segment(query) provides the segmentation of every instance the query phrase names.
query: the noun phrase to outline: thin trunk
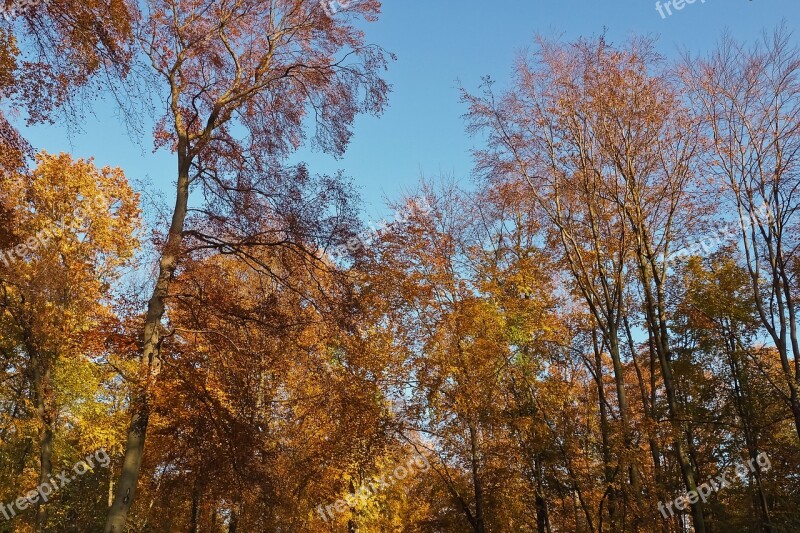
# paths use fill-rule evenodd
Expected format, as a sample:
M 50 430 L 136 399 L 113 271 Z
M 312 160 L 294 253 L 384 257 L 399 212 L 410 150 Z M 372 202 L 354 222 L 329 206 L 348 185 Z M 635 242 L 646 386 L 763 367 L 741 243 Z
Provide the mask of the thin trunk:
M 576 519 L 576 525 L 578 522 L 578 507 L 583 513 L 586 525 L 591 533 L 595 532 L 594 523 L 592 519 L 592 514 L 583 495 L 578 478 L 572 466 L 572 455 L 568 453 L 558 438 L 558 434 L 545 416 L 545 423 L 555 439 L 555 442 L 564 461 L 564 465 L 572 483 L 571 488 L 569 492 L 573 499 L 577 498 L 579 505 L 575 505 Z M 535 395 L 531 394 L 531 398 L 536 404 L 539 412 L 545 413 Z
M 350 514 L 347 525 L 348 533 L 354 533 L 358 530 L 354 518 L 356 511 L 355 507 L 350 506 Z M 353 479 L 351 477 L 349 484 L 349 488 L 350 494 L 356 494 L 356 487 Z
M 784 284 L 779 271 L 786 266 L 775 263 L 779 254 L 773 248 L 773 233 L 775 229 L 770 222 L 764 226 L 752 209 L 746 209 L 752 227 L 746 223 L 742 209 L 743 203 L 741 198 L 737 197 L 739 205 L 739 214 L 743 239 L 742 244 L 751 284 L 752 292 L 761 323 L 769 334 L 779 353 L 781 366 L 789 391 L 789 406 L 794 419 L 795 429 L 800 439 L 800 393 L 797 388 L 800 381 L 800 348 L 797 343 L 796 322 L 792 320 L 789 327 L 795 360 L 793 370 L 789 360 L 786 325 L 786 307 L 784 301 Z M 765 275 L 761 270 L 755 228 L 765 231 L 764 246 L 769 254 L 765 259 L 770 267 L 769 275 L 775 299 L 765 303 L 762 293 L 762 283 Z M 734 191 L 737 183 L 733 181 Z M 787 286 L 787 294 L 791 292 Z M 790 316 L 794 317 L 793 309 Z M 748 230 L 753 233 L 748 236 Z M 777 314 L 777 327 L 775 322 Z
M 542 483 L 543 474 L 541 464 L 540 457 L 536 456 L 534 459 L 534 466 L 536 474 L 536 486 L 535 503 L 537 519 L 537 529 L 538 533 L 550 533 L 551 529 L 548 516 L 547 503 L 544 497 L 544 491 Z
M 609 351 L 611 355 L 614 368 L 616 390 L 618 399 L 624 445 L 624 456 L 621 462 L 624 467 L 627 467 L 629 474 L 629 480 L 636 500 L 641 504 L 641 478 L 638 467 L 635 461 L 634 456 L 635 451 L 631 432 L 632 424 L 630 418 L 630 412 L 625 389 L 624 375 L 624 371 L 621 360 L 618 332 L 615 326 L 609 339 Z
M 595 379 L 598 390 L 598 397 L 600 416 L 600 422 L 602 449 L 602 453 L 604 464 L 604 476 L 606 487 L 608 494 L 608 504 L 609 522 L 613 530 L 616 524 L 616 492 L 614 488 L 614 468 L 611 463 L 610 446 L 610 434 L 608 421 L 607 406 L 603 382 L 601 351 L 598 341 L 596 331 L 592 331 L 593 343 L 593 347 L 595 359 Z M 602 512 L 598 526 L 599 531 L 603 532 Z
M 475 529 L 476 533 L 485 533 L 483 501 L 483 491 L 480 476 L 480 467 L 479 448 L 477 440 L 477 436 L 475 428 L 470 424 L 469 428 L 471 452 L 471 461 L 475 503 Z
M 143 457 L 145 440 L 150 414 L 150 398 L 156 377 L 160 369 L 160 331 L 161 321 L 165 311 L 165 303 L 173 276 L 178 264 L 183 238 L 183 230 L 188 207 L 190 158 L 186 141 L 180 140 L 178 148 L 179 159 L 176 201 L 167 241 L 161 253 L 159 264 L 159 274 L 149 302 L 144 328 L 142 356 L 141 361 L 143 382 L 134 394 L 131 404 L 132 415 L 128 433 L 125 453 L 114 502 L 109 512 L 103 533 L 124 533 L 126 520 L 135 495 Z
M 49 404 L 51 400 L 49 392 L 51 377 L 51 366 L 47 358 L 34 351 L 31 356 L 36 411 L 39 421 L 38 442 L 40 454 L 39 484 L 49 483 L 52 473 L 53 441 L 54 437 L 53 426 L 54 421 L 53 410 Z M 47 503 L 37 499 L 36 506 L 36 527 L 35 531 L 40 532 L 45 529 L 48 518 Z
M 751 424 L 755 416 L 752 406 L 749 400 L 751 396 L 747 376 L 743 374 L 738 356 L 737 341 L 732 331 L 725 345 L 729 351 L 729 363 L 733 380 L 733 394 L 735 406 L 741 421 L 746 444 L 750 458 L 755 469 L 754 475 L 756 483 L 756 506 L 761 517 L 763 533 L 773 533 L 770 519 L 768 503 L 763 488 L 761 476 L 761 468 L 757 460 L 759 454 L 758 449 L 757 436 Z
M 758 446 L 753 436 L 749 432 L 745 436 L 747 443 L 748 453 L 750 457 L 751 463 L 754 467 L 754 474 L 756 489 L 755 500 L 756 498 L 756 506 L 761 519 L 761 524 L 763 533 L 772 533 L 773 531 L 766 494 L 763 488 L 761 467 L 758 462 Z
M 641 504 L 641 483 L 638 467 L 633 459 L 634 454 L 629 405 L 625 389 L 624 368 L 621 361 L 620 351 L 619 332 L 623 306 L 623 285 L 620 267 L 615 268 L 612 273 L 608 272 L 607 267 L 598 259 L 596 266 L 600 275 L 599 288 L 592 287 L 589 273 L 579 258 L 580 254 L 570 234 L 568 238 L 563 221 L 559 217 L 558 222 L 562 242 L 573 274 L 594 318 L 596 323 L 601 330 L 612 360 L 624 448 L 620 461 L 623 470 L 628 472 L 631 486 L 637 500 Z M 593 246 L 598 258 L 603 256 L 605 249 L 597 230 L 599 218 L 590 203 L 588 211 L 590 227 L 592 231 Z M 586 193 L 590 197 L 592 188 Z M 623 264 L 621 259 L 618 264 Z
M 687 493 L 697 490 L 696 476 L 687 449 L 687 444 L 692 442 L 692 433 L 683 424 L 683 412 L 677 396 L 672 364 L 672 353 L 670 344 L 665 305 L 666 299 L 663 283 L 653 259 L 655 256 L 649 248 L 651 240 L 638 208 L 634 214 L 628 213 L 637 238 L 637 259 L 644 299 L 645 315 L 648 328 L 648 334 L 660 363 L 667 400 L 668 414 L 676 456 Z M 699 500 L 690 506 L 694 522 L 695 533 L 706 533 L 703 503 Z
M 194 482 L 192 494 L 192 503 L 190 521 L 188 533 L 199 533 L 199 526 L 201 510 L 202 490 L 202 474 L 199 471 Z
M 649 422 L 646 426 L 653 464 L 656 483 L 660 494 L 663 487 L 663 481 L 661 465 L 661 452 L 659 443 L 653 427 L 657 422 L 654 416 L 645 386 L 643 375 L 638 359 L 628 318 L 625 315 L 624 322 L 628 344 L 637 378 L 638 386 L 643 408 L 644 415 Z
M 672 353 L 670 349 L 665 314 L 660 302 L 664 302 L 660 285 L 656 284 L 659 292 L 658 304 L 653 296 L 650 277 L 644 272 L 643 286 L 645 297 L 645 303 L 649 334 L 652 336 L 656 354 L 659 360 L 667 399 L 668 415 L 672 431 L 672 439 L 674 444 L 676 456 L 687 493 L 697 491 L 696 477 L 683 438 L 691 439 L 691 434 L 684 435 L 684 425 L 682 421 L 682 410 L 678 400 L 672 366 Z M 706 533 L 703 503 L 699 499 L 691 508 L 694 521 L 695 533 Z M 646 269 L 643 257 L 642 271 Z
M 114 493 L 114 484 L 113 469 L 110 467 L 108 472 L 109 476 L 107 504 L 109 508 L 113 505 Z
M 474 516 L 467 501 L 464 500 L 452 482 L 452 478 L 443 470 L 441 471 L 436 467 L 434 463 L 431 463 L 431 470 L 436 473 L 441 481 L 443 483 L 454 502 L 456 502 L 464 514 L 466 519 L 473 529 L 477 529 L 477 524 Z M 331 524 L 332 531 L 334 526 Z M 443 469 L 446 468 L 443 464 Z

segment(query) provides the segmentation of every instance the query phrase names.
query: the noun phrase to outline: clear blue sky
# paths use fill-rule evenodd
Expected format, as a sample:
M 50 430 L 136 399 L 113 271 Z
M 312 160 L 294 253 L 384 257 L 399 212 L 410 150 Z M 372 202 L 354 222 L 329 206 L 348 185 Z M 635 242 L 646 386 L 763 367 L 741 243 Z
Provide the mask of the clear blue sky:
M 491 75 L 501 88 L 507 86 L 515 54 L 529 46 L 535 33 L 562 34 L 567 39 L 604 33 L 615 42 L 637 33 L 656 36 L 663 54 L 673 57 L 682 47 L 698 53 L 710 49 L 726 27 L 736 38 L 752 40 L 784 19 L 800 43 L 800 0 L 699 0 L 662 19 L 651 0 L 496 0 L 492 2 L 444 0 L 431 1 L 385 0 L 381 20 L 366 27 L 369 39 L 399 56 L 391 65 L 387 77 L 394 87 L 388 111 L 380 118 L 360 117 L 356 123 L 354 139 L 346 155 L 338 161 L 326 155 L 304 149 L 292 159 L 308 161 L 311 172 L 330 173 L 343 168 L 361 190 L 367 219 L 375 219 L 383 212 L 383 197 L 395 198 L 416 184 L 421 174 L 432 176 L 444 173 L 468 182 L 472 166 L 469 150 L 479 141 L 464 134 L 463 105 L 459 102 L 458 83 L 475 90 L 483 75 Z M 166 152 L 152 153 L 150 137 L 144 140 L 144 149 L 131 142 L 110 104 L 98 103 L 94 117 L 88 116 L 84 133 L 67 140 L 65 129 L 57 126 L 37 127 L 26 132 L 36 147 L 52 152 L 67 151 L 78 157 L 94 157 L 99 165 L 122 166 L 131 181 L 147 177 L 166 190 L 176 175 L 174 159 Z

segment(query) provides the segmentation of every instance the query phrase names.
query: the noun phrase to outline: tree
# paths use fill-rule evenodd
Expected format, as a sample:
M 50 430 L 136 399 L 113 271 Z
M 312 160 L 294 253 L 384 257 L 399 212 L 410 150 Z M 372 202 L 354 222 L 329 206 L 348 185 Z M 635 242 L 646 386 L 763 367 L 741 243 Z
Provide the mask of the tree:
M 118 93 L 131 69 L 133 44 L 132 21 L 138 16 L 135 3 L 124 0 L 89 0 L 77 3 L 66 0 L 51 0 L 47 2 L 36 2 L 17 12 L 0 29 L 0 99 L 9 103 L 14 111 L 25 110 L 28 123 L 54 122 L 56 114 L 75 124 L 80 116 L 81 95 L 96 97 L 96 90 L 104 88 L 112 91 L 121 103 L 123 97 Z M 0 145 L 3 149 L 0 158 L 0 169 L 18 170 L 25 166 L 34 152 L 5 115 L 0 112 Z
M 4 334 L 18 340 L 17 349 L 27 357 L 23 372 L 28 378 L 38 424 L 39 483 L 46 483 L 53 474 L 53 455 L 59 409 L 57 398 L 66 391 L 55 387 L 54 374 L 62 359 L 88 357 L 89 332 L 107 319 L 112 312 L 102 301 L 110 295 L 110 286 L 119 276 L 119 270 L 132 256 L 137 245 L 135 233 L 138 223 L 137 198 L 119 169 L 98 169 L 89 161 L 74 161 L 65 154 L 55 156 L 43 153 L 37 156 L 37 166 L 32 172 L 15 174 L 9 181 L 14 207 L 15 234 L 19 237 L 15 247 L 3 253 L 2 312 L 10 320 Z M 42 531 L 47 521 L 47 505 L 37 504 L 36 531 Z
M 316 510 L 321 502 L 337 502 L 354 472 L 371 470 L 375 454 L 380 454 L 386 438 L 384 412 L 377 383 L 368 378 L 373 369 L 371 357 L 347 343 L 346 286 L 338 273 L 314 271 L 308 257 L 287 249 L 263 247 L 252 251 L 253 257 L 282 275 L 275 278 L 232 256 L 213 255 L 202 249 L 191 254 L 175 282 L 170 324 L 173 333 L 163 342 L 164 368 L 154 395 L 146 482 L 137 514 L 141 524 L 153 513 L 171 518 L 170 529 L 209 529 L 212 516 L 236 516 L 237 527 L 246 530 L 272 530 L 278 526 L 307 531 L 320 530 L 326 523 Z M 180 507 L 167 497 L 180 494 Z
M 675 313 L 679 317 L 673 327 L 680 337 L 689 338 L 683 345 L 707 358 L 702 361 L 702 367 L 720 367 L 726 369 L 719 372 L 720 382 L 709 383 L 707 394 L 714 395 L 723 389 L 730 395 L 720 403 L 732 405 L 730 432 L 738 433 L 735 429 L 740 428 L 741 436 L 736 442 L 743 441 L 736 449 L 745 449 L 748 456 L 755 463 L 754 482 L 753 514 L 760 517 L 761 530 L 767 533 L 772 531 L 768 499 L 764 486 L 764 473 L 756 460 L 761 451 L 761 443 L 764 439 L 763 428 L 768 424 L 762 415 L 775 409 L 767 400 L 776 394 L 765 394 L 765 388 L 753 386 L 760 381 L 754 361 L 759 355 L 759 349 L 754 345 L 759 323 L 754 300 L 749 292 L 749 277 L 745 269 L 728 256 L 731 251 L 730 244 L 704 261 L 696 256 L 680 267 L 684 287 Z M 707 412 L 706 416 L 713 417 L 715 413 Z
M 483 97 L 464 96 L 470 105 L 470 130 L 489 132 L 489 148 L 477 153 L 477 171 L 493 177 L 524 183 L 554 227 L 555 239 L 562 244 L 569 270 L 603 334 L 612 354 L 625 433 L 629 419 L 617 336 L 625 315 L 623 283 L 628 275 L 637 276 L 647 333 L 659 359 L 672 429 L 673 442 L 686 491 L 696 490 L 696 475 L 686 448 L 693 438 L 686 426 L 675 386 L 666 310 L 667 258 L 676 230 L 689 220 L 690 191 L 698 168 L 697 148 L 703 140 L 651 42 L 637 39 L 622 47 L 612 47 L 603 38 L 566 45 L 540 39 L 538 52 L 531 58 L 521 58 L 517 64 L 515 88 L 498 101 L 489 88 Z M 695 528 L 704 532 L 702 501 L 692 505 Z M 635 496 L 640 497 L 635 464 L 630 473 Z M 630 448 L 631 435 L 624 436 Z
M 531 244 L 534 234 L 525 232 L 534 223 L 508 204 L 489 207 L 488 195 L 477 202 L 451 184 L 438 191 L 427 185 L 422 194 L 407 198 L 395 207 L 400 216 L 380 231 L 356 268 L 365 273 L 363 300 L 368 303 L 370 323 L 377 337 L 390 340 L 389 350 L 396 359 L 390 367 L 399 369 L 387 387 L 404 407 L 398 415 L 402 434 L 423 436 L 418 449 L 435 458 L 430 467 L 453 509 L 448 515 L 456 530 L 489 531 L 502 526 L 514 527 L 526 521 L 525 512 L 510 495 L 512 486 L 525 486 L 524 478 L 509 457 L 518 454 L 505 414 L 510 408 L 507 393 L 514 367 L 537 364 L 538 351 L 553 327 L 547 315 L 548 306 L 553 305 L 548 297 L 547 269 L 536 262 L 544 257 Z M 532 299 L 522 298 L 519 287 L 528 286 Z M 479 211 L 479 218 L 468 215 Z
M 169 228 L 160 247 L 159 266 L 143 327 L 140 388 L 132 402 L 132 416 L 122 471 L 105 529 L 106 533 L 123 531 L 139 478 L 153 390 L 160 369 L 161 321 L 165 313 L 171 282 L 180 264 L 191 185 L 202 187 L 205 194 L 222 202 L 231 191 L 249 191 L 255 196 L 266 194 L 258 188 L 270 179 L 271 163 L 302 143 L 302 123 L 311 110 L 317 123 L 316 143 L 322 148 L 340 154 L 350 138 L 349 126 L 358 112 L 379 113 L 383 108 L 388 87 L 378 74 L 385 64 L 383 51 L 364 44 L 364 34 L 352 24 L 356 18 L 374 19 L 380 7 L 376 0 L 357 2 L 331 19 L 315 0 L 274 0 L 267 2 L 252 0 L 149 0 L 148 11 L 135 31 L 145 54 L 166 89 L 166 109 L 156 132 L 157 146 L 170 145 L 177 157 L 176 201 Z
M 726 35 L 709 58 L 688 61 L 684 68 L 684 79 L 691 92 L 696 111 L 713 142 L 709 162 L 717 187 L 726 192 L 722 197 L 736 215 L 744 252 L 744 260 L 751 279 L 752 291 L 761 322 L 778 350 L 788 391 L 787 400 L 793 414 L 797 431 L 800 437 L 800 342 L 798 338 L 798 296 L 793 269 L 797 259 L 800 203 L 797 199 L 800 155 L 800 65 L 797 60 L 798 49 L 791 44 L 789 32 L 779 28 L 771 35 L 765 33 L 763 40 L 749 50 Z

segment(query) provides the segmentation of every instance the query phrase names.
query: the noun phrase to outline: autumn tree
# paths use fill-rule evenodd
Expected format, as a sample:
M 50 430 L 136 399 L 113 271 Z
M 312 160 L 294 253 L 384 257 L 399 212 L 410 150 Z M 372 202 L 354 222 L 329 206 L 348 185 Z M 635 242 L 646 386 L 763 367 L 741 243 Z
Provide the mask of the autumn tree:
M 489 531 L 503 524 L 517 526 L 534 520 L 509 495 L 512 486 L 525 487 L 524 477 L 508 458 L 517 452 L 504 414 L 509 408 L 506 393 L 512 367 L 537 364 L 543 339 L 556 335 L 548 333 L 546 270 L 538 262 L 544 257 L 532 243 L 536 233 L 518 228 L 536 224 L 513 209 L 488 208 L 489 202 L 477 202 L 451 184 L 438 190 L 428 185 L 420 195 L 408 197 L 394 208 L 404 214 L 383 229 L 355 267 L 365 272 L 363 297 L 377 337 L 389 339 L 399 373 L 389 382 L 391 394 L 403 405 L 398 416 L 402 432 L 422 435 L 421 451 L 434 457 L 430 469 L 438 479 L 437 484 L 452 503 L 452 510 L 447 516 L 457 530 L 466 528 L 478 532 Z M 521 297 L 521 287 L 528 287 L 531 299 Z
M 787 402 L 793 414 L 797 431 L 800 436 L 800 342 L 798 338 L 798 314 L 796 275 L 798 214 L 800 207 L 797 197 L 800 136 L 797 126 L 800 115 L 800 65 L 797 60 L 798 49 L 792 45 L 788 30 L 779 28 L 772 34 L 765 33 L 762 41 L 749 49 L 725 35 L 715 51 L 706 58 L 687 58 L 683 77 L 690 90 L 696 111 L 713 142 L 713 150 L 708 160 L 720 197 L 735 215 L 744 252 L 744 262 L 750 277 L 753 296 L 762 326 L 766 329 L 780 356 L 787 393 Z
M 55 374 L 63 359 L 73 360 L 78 367 L 81 358 L 90 357 L 89 346 L 100 349 L 91 339 L 90 332 L 113 315 L 104 300 L 109 297 L 112 283 L 119 277 L 121 267 L 131 258 L 137 244 L 134 232 L 138 224 L 137 199 L 119 169 L 98 169 L 89 161 L 74 161 L 68 156 L 42 153 L 37 158 L 37 167 L 30 172 L 18 173 L 9 179 L 14 208 L 12 215 L 18 241 L 2 255 L 2 310 L 7 327 L 3 332 L 18 342 L 16 349 L 26 357 L 20 370 L 27 378 L 38 427 L 39 483 L 47 483 L 53 474 L 53 455 L 59 416 L 64 415 L 58 399 L 67 397 L 69 388 L 56 381 Z M 40 532 L 47 522 L 47 506 L 38 502 L 36 528 Z
M 0 99 L 30 124 L 54 122 L 58 117 L 76 125 L 82 116 L 88 97 L 95 98 L 98 90 L 105 89 L 115 95 L 118 102 L 123 103 L 122 93 L 135 86 L 124 84 L 133 62 L 133 21 L 138 15 L 137 3 L 124 0 L 93 0 L 77 3 L 64 0 L 51 0 L 47 2 L 33 2 L 21 9 L 7 12 L 0 25 Z M 6 115 L 0 112 L 0 145 L 3 149 L 0 159 L 0 169 L 20 169 L 33 155 L 32 149 Z M 133 102 L 128 102 L 124 108 L 131 110 Z M 129 113 L 128 118 L 133 119 L 135 114 Z
M 317 513 L 317 506 L 340 499 L 339 492 L 347 490 L 348 477 L 360 470 L 370 471 L 385 442 L 385 414 L 377 383 L 369 379 L 371 358 L 348 345 L 347 290 L 338 272 L 313 271 L 304 253 L 281 247 L 252 249 L 252 259 L 270 267 L 275 277 L 237 258 L 200 249 L 192 253 L 175 283 L 170 319 L 171 335 L 164 342 L 162 354 L 164 365 L 159 387 L 154 395 L 149 451 L 146 463 L 147 478 L 134 523 L 169 520 L 173 529 L 206 530 L 216 519 L 219 526 L 225 516 L 243 530 L 270 530 L 280 526 L 314 532 L 327 524 Z M 180 494 L 180 507 L 165 497 Z
M 629 310 L 625 308 L 623 287 L 634 275 L 642 295 L 640 303 L 650 340 L 659 360 L 672 429 L 673 442 L 686 491 L 696 490 L 696 475 L 687 450 L 692 437 L 682 422 L 685 416 L 675 388 L 666 309 L 667 263 L 662 259 L 668 255 L 678 228 L 688 223 L 685 213 L 691 201 L 690 192 L 698 163 L 699 133 L 651 42 L 637 39 L 621 47 L 612 47 L 602 38 L 568 45 L 539 39 L 538 52 L 517 62 L 515 87 L 508 94 L 496 99 L 489 86 L 483 97 L 465 96 L 470 106 L 470 129 L 489 132 L 489 149 L 477 153 L 478 171 L 499 180 L 506 179 L 529 184 L 529 191 L 554 227 L 554 239 L 563 246 L 567 266 L 612 353 L 622 416 L 627 402 L 619 354 L 619 331 Z M 705 530 L 701 501 L 692 506 L 696 530 Z M 632 483 L 638 477 L 632 469 Z
M 374 19 L 380 9 L 377 0 L 357 1 L 331 19 L 316 1 L 279 0 L 271 1 L 151 1 L 147 2 L 147 13 L 135 29 L 144 53 L 164 87 L 165 111 L 156 131 L 157 146 L 170 145 L 177 158 L 176 202 L 169 227 L 164 233 L 157 273 L 143 326 L 141 386 L 132 404 L 132 417 L 122 472 L 105 530 L 122 532 L 138 481 L 150 411 L 149 404 L 160 368 L 161 320 L 165 313 L 170 284 L 180 264 L 191 186 L 200 187 L 205 194 L 223 200 L 232 191 L 251 191 L 255 196 L 268 194 L 259 188 L 274 169 L 273 162 L 303 142 L 303 123 L 311 110 L 317 126 L 315 140 L 320 148 L 341 154 L 350 138 L 349 126 L 358 112 L 381 112 L 388 87 L 378 76 L 385 63 L 381 49 L 364 44 L 364 33 L 353 25 L 358 18 Z M 270 244 L 279 240 L 269 234 L 250 244 Z
M 559 91 L 558 76 L 566 76 L 576 85 L 589 76 L 575 58 L 575 50 L 560 49 L 554 46 L 542 46 L 542 59 L 551 70 L 539 80 L 530 72 L 519 74 L 531 91 L 552 83 L 552 93 L 518 95 L 508 99 L 504 117 L 510 116 L 512 106 L 523 112 L 526 105 L 540 105 L 542 101 L 531 101 L 524 98 L 561 97 L 564 106 L 554 118 L 548 142 L 554 143 L 562 136 L 574 141 L 580 154 L 567 170 L 560 168 L 544 177 L 531 175 L 528 191 L 532 191 L 538 202 L 530 206 L 548 222 L 547 227 L 553 232 L 547 237 L 558 244 L 558 260 L 564 264 L 574 280 L 576 296 L 585 302 L 600 336 L 598 350 L 611 355 L 622 432 L 626 447 L 630 449 L 633 438 L 628 396 L 625 386 L 623 355 L 625 345 L 624 340 L 625 294 L 630 268 L 628 261 L 632 240 L 623 215 L 614 207 L 613 184 L 609 187 L 603 174 L 594 169 L 596 153 L 595 141 L 586 123 L 589 110 L 582 107 L 580 90 Z M 472 106 L 473 128 L 498 127 L 500 111 L 486 106 L 478 99 L 465 94 L 465 100 Z M 622 458 L 627 464 L 624 468 L 636 494 L 642 489 L 639 470 L 628 451 Z M 600 385 L 601 424 L 607 455 L 611 436 L 603 389 Z M 621 492 L 610 460 L 606 468 L 606 482 L 614 493 Z M 609 505 L 610 520 L 615 523 L 618 494 L 611 494 Z M 593 372 L 599 381 L 603 380 L 603 365 L 597 365 Z M 521 158 L 535 154 L 515 154 L 521 165 L 530 165 Z M 506 178 L 506 174 L 492 174 L 498 181 Z M 576 116 L 570 118 L 568 109 L 574 110 Z M 525 178 L 534 171 L 525 168 Z M 487 164 L 488 160 L 479 157 L 480 164 Z M 536 117 L 529 117 L 532 124 L 538 123 Z M 537 182 L 544 179 L 543 187 Z M 515 145 L 514 150 L 523 150 Z
M 679 269 L 684 280 L 676 314 L 679 318 L 672 328 L 683 342 L 677 342 L 680 350 L 695 350 L 703 358 L 702 367 L 719 367 L 719 380 L 707 384 L 707 395 L 715 395 L 724 390 L 727 396 L 719 403 L 730 406 L 727 418 L 731 426 L 720 434 L 734 433 L 736 445 L 731 453 L 745 450 L 750 459 L 756 458 L 761 452 L 766 435 L 763 430 L 769 423 L 763 415 L 775 411 L 781 393 L 764 382 L 755 363 L 763 351 L 770 350 L 756 346 L 759 325 L 755 304 L 749 290 L 749 277 L 745 269 L 729 256 L 732 248 L 726 247 L 704 260 L 695 256 Z M 763 532 L 773 531 L 763 471 L 759 465 L 753 473 L 753 514 L 759 517 Z M 711 419 L 728 410 L 715 402 L 716 412 L 709 409 L 705 415 Z M 724 447 L 729 445 L 723 441 L 718 446 Z

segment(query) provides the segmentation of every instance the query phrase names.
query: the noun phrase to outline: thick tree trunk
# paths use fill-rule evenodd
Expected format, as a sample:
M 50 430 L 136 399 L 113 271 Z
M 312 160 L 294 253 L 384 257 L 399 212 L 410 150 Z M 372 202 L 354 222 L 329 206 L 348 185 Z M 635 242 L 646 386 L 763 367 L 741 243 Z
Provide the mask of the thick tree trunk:
M 140 473 L 150 412 L 150 396 L 160 369 L 160 359 L 159 346 L 161 321 L 165 311 L 165 304 L 171 282 L 177 267 L 182 245 L 184 224 L 187 212 L 189 189 L 189 172 L 191 161 L 186 143 L 179 142 L 178 151 L 179 157 L 176 202 L 166 243 L 161 253 L 159 264 L 159 274 L 148 307 L 144 328 L 142 357 L 141 359 L 143 383 L 139 386 L 131 405 L 132 414 L 128 434 L 124 458 L 113 504 L 109 512 L 103 533 L 123 533 L 130 508 L 134 499 Z
M 231 512 L 231 516 L 228 529 L 228 533 L 236 533 L 238 526 L 239 516 L 235 505 Z

